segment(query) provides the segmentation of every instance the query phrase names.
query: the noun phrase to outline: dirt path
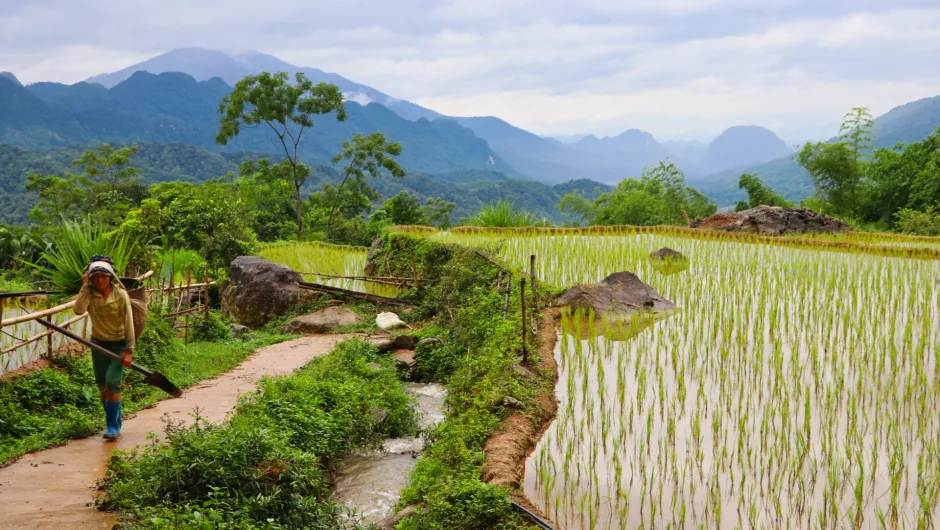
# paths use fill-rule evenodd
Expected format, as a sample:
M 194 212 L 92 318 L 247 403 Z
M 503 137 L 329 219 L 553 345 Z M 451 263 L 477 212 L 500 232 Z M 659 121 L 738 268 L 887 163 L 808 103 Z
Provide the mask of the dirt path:
M 133 418 L 124 420 L 120 439 L 106 443 L 100 435 L 72 441 L 66 445 L 27 455 L 8 467 L 0 469 L 0 529 L 52 528 L 75 529 L 109 529 L 116 521 L 115 516 L 94 509 L 95 483 L 105 472 L 105 464 L 112 450 L 127 449 L 146 443 L 148 432 L 163 433 L 164 416 L 191 423 L 190 413 L 198 406 L 201 415 L 211 421 L 221 421 L 235 405 L 239 394 L 251 391 L 263 375 L 287 374 L 315 357 L 329 352 L 335 343 L 347 337 L 343 335 L 321 335 L 306 337 L 262 348 L 253 354 L 239 366 L 213 379 L 203 381 L 186 390 L 181 398 L 161 401 L 155 407 L 141 411 Z

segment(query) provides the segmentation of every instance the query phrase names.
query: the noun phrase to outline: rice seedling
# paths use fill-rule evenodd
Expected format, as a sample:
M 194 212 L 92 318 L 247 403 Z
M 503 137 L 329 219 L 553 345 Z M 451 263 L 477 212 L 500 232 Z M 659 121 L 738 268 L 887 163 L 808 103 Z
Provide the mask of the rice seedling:
M 280 242 L 264 246 L 259 254 L 264 258 L 276 263 L 287 265 L 304 276 L 305 281 L 384 296 L 394 297 L 400 291 L 395 286 L 362 281 L 357 279 L 336 278 L 332 276 L 362 276 L 366 262 L 367 248 L 316 242 Z
M 536 254 L 539 281 L 561 286 L 595 282 L 616 271 L 630 270 L 680 307 L 676 315 L 650 324 L 631 336 L 601 333 L 586 337 L 577 312 L 563 317 L 555 355 L 559 363 L 559 413 L 527 465 L 525 485 L 528 497 L 551 512 L 562 528 L 932 528 L 940 517 L 940 415 L 940 363 L 936 357 L 940 323 L 940 263 L 929 259 L 935 241 L 886 237 L 804 238 L 773 242 L 724 234 L 691 235 L 682 230 L 625 230 L 615 231 L 468 230 L 435 235 L 446 240 L 486 247 L 516 267 L 526 268 L 530 254 Z M 676 274 L 661 274 L 647 256 L 665 245 L 689 257 L 690 269 Z M 913 256 L 898 252 L 900 243 L 919 245 Z

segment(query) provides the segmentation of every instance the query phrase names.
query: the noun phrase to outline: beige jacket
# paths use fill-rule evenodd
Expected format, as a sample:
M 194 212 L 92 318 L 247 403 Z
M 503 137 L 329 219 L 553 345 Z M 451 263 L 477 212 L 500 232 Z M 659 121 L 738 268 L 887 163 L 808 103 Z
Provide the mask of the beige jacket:
M 110 297 L 106 300 L 100 292 L 90 285 L 84 286 L 80 290 L 73 309 L 76 315 L 81 315 L 88 312 L 92 323 L 92 337 L 98 340 L 109 342 L 125 341 L 128 350 L 133 350 L 136 342 L 132 308 L 128 294 L 119 281 L 111 268 L 107 267 L 112 276 L 112 292 Z M 102 263 L 97 261 L 93 266 Z

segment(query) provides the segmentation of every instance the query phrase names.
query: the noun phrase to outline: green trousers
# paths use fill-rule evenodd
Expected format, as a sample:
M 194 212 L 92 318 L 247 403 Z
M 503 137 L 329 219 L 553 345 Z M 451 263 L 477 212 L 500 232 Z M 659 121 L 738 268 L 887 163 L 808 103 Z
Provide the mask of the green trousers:
M 114 393 L 121 393 L 121 384 L 124 372 L 123 362 L 114 360 L 92 349 L 93 369 L 96 383 L 99 388 L 105 388 L 107 392 Z M 91 342 L 100 346 L 120 356 L 126 347 L 126 341 L 108 342 L 102 341 L 92 338 Z

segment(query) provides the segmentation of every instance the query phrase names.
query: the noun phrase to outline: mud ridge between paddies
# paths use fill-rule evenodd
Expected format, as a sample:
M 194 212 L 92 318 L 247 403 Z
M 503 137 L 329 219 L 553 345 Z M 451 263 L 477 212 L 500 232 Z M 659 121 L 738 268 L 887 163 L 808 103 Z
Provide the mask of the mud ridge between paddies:
M 512 489 L 510 497 L 523 507 L 555 526 L 525 495 L 521 487 L 525 471 L 525 461 L 535 448 L 538 441 L 554 420 L 557 413 L 558 405 L 555 395 L 555 387 L 558 377 L 558 369 L 554 356 L 554 350 L 557 338 L 557 324 L 560 314 L 560 308 L 544 308 L 538 333 L 538 362 L 530 368 L 534 370 L 533 377 L 548 377 L 551 383 L 548 391 L 540 394 L 536 397 L 536 410 L 528 414 L 517 412 L 505 418 L 484 445 L 485 461 L 483 472 L 483 480 L 489 484 L 507 486 Z

